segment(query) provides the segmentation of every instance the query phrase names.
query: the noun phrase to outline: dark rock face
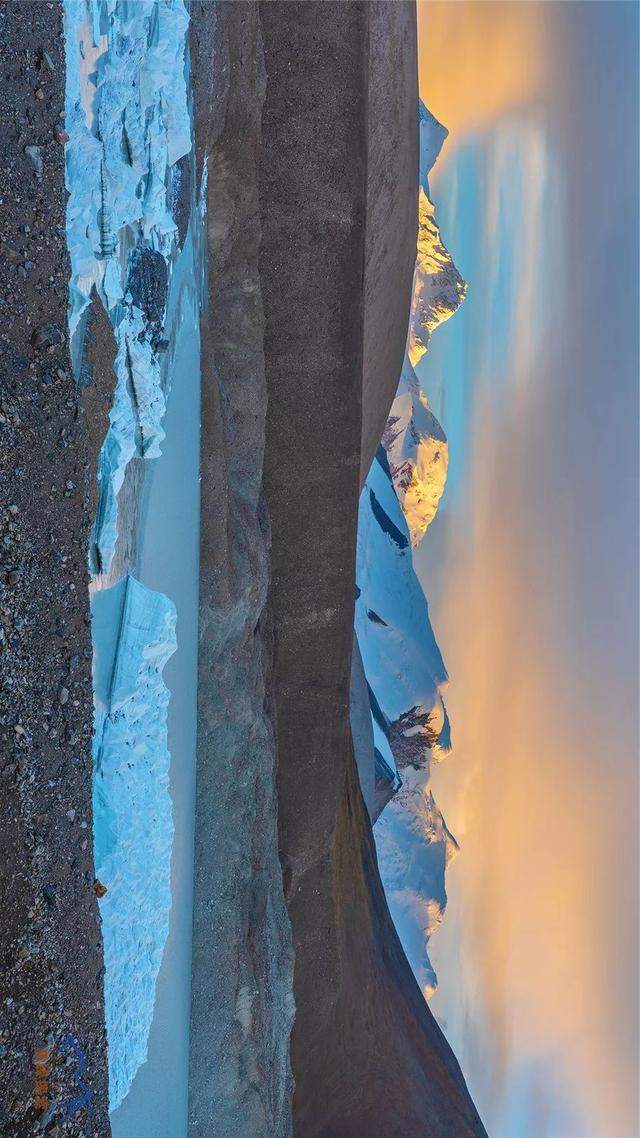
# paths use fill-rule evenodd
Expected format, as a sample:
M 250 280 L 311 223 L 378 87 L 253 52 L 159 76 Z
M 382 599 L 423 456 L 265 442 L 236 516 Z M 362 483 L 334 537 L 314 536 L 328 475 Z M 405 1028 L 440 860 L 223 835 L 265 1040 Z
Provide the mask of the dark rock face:
M 272 532 L 270 600 L 275 634 L 274 691 L 277 725 L 279 833 L 286 894 L 294 937 L 296 1016 L 292 1039 L 295 1134 L 300 1138 L 475 1138 L 485 1134 L 455 1059 L 423 999 L 392 925 L 379 877 L 371 829 L 358 780 L 349 725 L 349 684 L 353 620 L 355 541 L 363 436 L 383 426 L 396 384 L 401 356 L 392 375 L 366 381 L 366 250 L 383 242 L 382 235 L 366 228 L 368 138 L 367 84 L 370 19 L 380 19 L 383 6 L 357 3 L 267 3 L 260 4 L 267 82 L 260 167 L 260 204 L 263 231 L 259 274 L 266 317 L 267 440 L 265 456 L 265 490 Z M 406 330 L 413 253 L 407 247 L 402 328 L 394 328 L 396 346 Z M 410 94 L 414 128 L 417 132 L 417 86 Z M 390 66 L 396 66 L 394 42 L 386 42 Z M 416 164 L 410 191 L 415 204 Z M 380 297 L 385 263 L 378 268 Z
M 148 324 L 155 334 L 152 338 L 152 342 L 156 348 L 161 326 L 165 313 L 168 285 L 168 268 L 164 257 L 161 253 L 150 248 L 140 248 L 135 250 L 131 260 L 128 283 L 128 288 L 134 303 L 141 309 Z
M 362 410 L 361 485 L 365 480 L 384 429 L 389 407 L 395 395 L 404 355 L 417 239 L 418 214 L 419 143 L 418 136 L 416 17 L 414 0 L 370 0 L 368 11 L 367 122 L 368 137 L 365 260 L 364 354 Z
M 376 760 L 369 694 L 357 638 L 354 634 L 351 664 L 350 687 L 350 721 L 355 757 L 362 794 L 372 823 L 376 818 L 377 796 Z
M 274 733 L 269 700 L 270 632 L 265 610 L 268 581 L 268 524 L 262 493 L 266 393 L 263 352 L 263 316 L 258 273 L 260 230 L 256 164 L 265 84 L 258 6 L 233 2 L 192 4 L 191 54 L 194 79 L 198 179 L 207 160 L 207 311 L 202 318 L 201 557 L 199 616 L 198 733 L 189 1105 L 189 1132 L 192 1138 L 290 1138 L 292 1084 L 289 1057 L 289 1035 L 293 1016 L 291 939 L 277 848 Z
M 418 707 L 413 707 L 391 724 L 389 734 L 391 748 L 399 771 L 410 765 L 416 769 L 426 765 L 431 751 L 438 743 L 441 731 L 433 727 L 432 714 Z
M 84 1106 L 65 1127 L 65 1134 L 108 1137 L 106 1048 L 103 995 L 103 959 L 92 850 L 92 702 L 87 553 L 90 522 L 95 510 L 96 439 L 105 428 L 111 391 L 89 387 L 79 395 L 72 374 L 66 339 L 68 265 L 65 238 L 64 137 L 60 132 L 65 70 L 61 6 L 24 2 L 1 6 L 0 49 L 5 127 L 0 142 L 3 217 L 0 274 L 1 371 L 0 462 L 3 472 L 0 672 L 2 676 L 0 740 L 0 1135 L 12 1138 L 35 1133 L 39 1116 L 50 1117 L 80 1092 L 72 1076 L 77 1066 L 67 1038 L 72 1035 L 87 1062 L 84 1080 L 92 1093 L 93 1113 Z
M 324 921 L 314 918 L 313 886 L 319 879 L 330 890 L 331 867 L 330 842 L 343 790 L 338 764 L 335 778 L 326 776 L 348 745 L 347 719 L 352 632 L 355 514 L 338 503 L 356 504 L 359 483 L 366 183 L 366 128 L 367 6 L 363 3 L 265 3 L 260 6 L 267 76 L 260 169 L 260 201 L 263 231 L 259 269 L 266 315 L 265 346 L 268 396 L 265 489 L 272 527 L 272 604 L 276 643 L 275 693 L 278 727 L 280 843 L 290 912 L 296 934 L 296 1024 L 303 1022 L 317 996 L 306 954 L 318 948 L 318 967 L 326 953 Z M 296 1025 L 293 1037 L 294 1070 L 300 1034 Z

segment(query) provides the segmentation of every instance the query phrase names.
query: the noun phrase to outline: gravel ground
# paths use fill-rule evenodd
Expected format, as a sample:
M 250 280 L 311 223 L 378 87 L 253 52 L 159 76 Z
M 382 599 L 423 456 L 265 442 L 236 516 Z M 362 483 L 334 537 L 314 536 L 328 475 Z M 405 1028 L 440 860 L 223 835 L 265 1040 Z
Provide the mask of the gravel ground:
M 64 56 L 61 4 L 24 2 L 0 5 L 0 58 L 3 96 L 0 141 L 0 450 L 3 485 L 0 494 L 0 784 L 0 1135 L 18 1138 L 30 1134 L 109 1135 L 101 934 L 94 885 L 91 798 L 92 769 L 90 747 L 92 724 L 91 657 L 86 550 L 95 497 L 97 423 L 106 421 L 108 392 L 88 387 L 89 408 L 82 406 L 71 371 L 66 334 L 68 267 L 64 232 Z M 65 1121 L 62 1109 L 79 1095 L 73 1117 Z

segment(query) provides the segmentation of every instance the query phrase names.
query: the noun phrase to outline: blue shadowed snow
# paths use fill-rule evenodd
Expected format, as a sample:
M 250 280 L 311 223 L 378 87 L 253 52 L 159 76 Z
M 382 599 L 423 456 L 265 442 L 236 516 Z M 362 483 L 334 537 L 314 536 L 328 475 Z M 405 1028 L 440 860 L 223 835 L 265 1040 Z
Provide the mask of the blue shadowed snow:
M 428 175 L 437 160 L 443 145 L 448 135 L 448 130 L 438 121 L 421 100 L 419 100 L 419 130 L 420 162 L 420 184 L 428 196 L 429 188 Z
M 429 619 L 428 604 L 413 568 L 407 525 L 393 487 L 378 461 L 374 462 L 361 496 L 358 527 L 356 579 L 360 593 L 355 606 L 355 624 L 366 678 L 384 715 L 391 723 L 417 705 L 428 711 L 441 703 L 439 692 L 447 680 L 447 674 Z M 373 622 L 367 615 L 371 609 L 379 619 Z
M 392 916 L 413 970 L 426 995 L 435 989 L 436 977 L 427 952 L 428 941 L 440 922 L 446 905 L 445 868 L 458 848 L 429 790 L 431 756 L 450 749 L 450 726 L 440 691 L 448 678 L 430 623 L 427 602 L 413 568 L 407 525 L 392 484 L 382 463 L 375 460 L 360 499 L 357 553 L 358 595 L 355 608 L 355 626 L 369 693 L 372 721 L 376 777 L 396 789 L 376 822 L 375 833 L 380 872 Z M 391 726 L 412 710 L 406 735 L 412 739 L 421 732 L 419 716 L 427 712 L 438 743 L 432 744 L 424 737 L 419 768 L 404 764 L 398 772 Z M 403 543 L 396 542 L 390 526 L 406 539 Z M 371 621 L 370 611 L 375 611 L 379 619 Z
M 437 978 L 429 956 L 429 940 L 441 923 L 447 902 L 445 883 L 446 868 L 459 849 L 446 824 L 429 788 L 429 770 L 409 767 L 402 772 L 402 785 L 379 817 L 374 830 L 381 876 L 393 921 L 412 969 L 425 995 L 430 997 L 437 985 Z
M 391 538 L 400 549 L 406 548 L 409 543 L 408 535 L 403 534 L 399 528 L 394 524 L 381 506 L 373 490 L 369 489 L 371 508 L 374 515 L 380 526 Z

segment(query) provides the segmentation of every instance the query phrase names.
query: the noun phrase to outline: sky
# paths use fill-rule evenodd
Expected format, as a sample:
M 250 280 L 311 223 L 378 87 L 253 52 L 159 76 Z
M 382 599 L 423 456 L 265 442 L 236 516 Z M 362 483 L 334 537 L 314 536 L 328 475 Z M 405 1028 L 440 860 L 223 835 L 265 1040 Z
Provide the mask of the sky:
M 450 442 L 449 476 L 440 511 L 414 558 L 451 680 L 446 697 L 455 749 L 434 775 L 434 793 L 462 849 L 448 873 L 448 913 L 429 950 L 441 984 L 432 1005 L 452 1041 L 491 1138 L 638 1138 L 638 996 L 638 8 L 632 3 L 445 3 L 419 3 L 420 97 L 451 132 L 430 182 L 445 243 L 470 287 L 463 307 L 434 336 L 419 373 Z

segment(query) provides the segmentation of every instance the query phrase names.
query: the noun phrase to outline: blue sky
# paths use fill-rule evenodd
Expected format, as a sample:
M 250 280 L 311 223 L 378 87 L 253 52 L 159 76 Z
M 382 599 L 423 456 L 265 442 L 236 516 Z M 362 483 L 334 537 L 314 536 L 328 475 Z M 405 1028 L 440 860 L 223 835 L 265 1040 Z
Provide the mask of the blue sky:
M 637 98 L 638 14 L 633 3 L 427 4 L 420 9 L 422 99 L 452 132 L 430 183 L 444 239 L 470 288 L 462 309 L 434 335 L 420 377 L 450 441 L 449 477 L 441 508 L 415 558 L 451 679 L 448 698 L 455 752 L 434 777 L 435 794 L 463 849 L 448 873 L 449 910 L 431 948 L 441 987 L 433 1006 L 447 1027 L 492 1138 L 636 1138 L 637 1121 L 638 523 L 638 121 Z

